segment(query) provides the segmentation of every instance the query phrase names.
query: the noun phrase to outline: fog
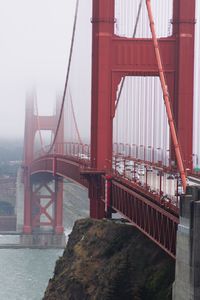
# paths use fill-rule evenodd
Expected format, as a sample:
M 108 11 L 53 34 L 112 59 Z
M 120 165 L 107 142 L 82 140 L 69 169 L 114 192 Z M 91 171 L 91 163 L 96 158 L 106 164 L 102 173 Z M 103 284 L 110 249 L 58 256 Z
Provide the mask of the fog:
M 34 88 L 37 92 L 39 111 L 40 114 L 48 114 L 52 112 L 52 109 L 57 93 L 62 93 L 65 79 L 72 28 L 74 13 L 74 0 L 4 0 L 0 0 L 0 138 L 4 138 L 23 137 L 24 131 L 25 98 L 28 91 Z
M 52 113 L 57 93 L 62 95 L 65 80 L 75 7 L 76 0 L 0 0 L 0 138 L 12 137 L 23 138 L 24 130 L 25 94 L 34 88 L 37 94 L 39 113 L 44 115 Z M 77 28 L 69 83 L 79 127 L 82 138 L 89 137 L 90 125 L 91 61 L 91 0 L 80 0 Z M 133 22 L 136 18 L 135 14 L 139 1 L 126 0 L 116 0 L 116 25 L 115 32 L 120 35 L 131 36 L 133 29 Z M 194 153 L 200 153 L 198 118 L 200 109 L 199 94 L 199 40 L 199 10 L 200 0 L 198 0 L 196 12 L 197 16 L 195 56 L 195 77 L 194 142 Z M 172 16 L 172 0 L 166 0 L 158 1 L 154 0 L 152 2 L 156 23 L 159 30 L 158 36 L 166 36 L 171 33 L 170 20 Z M 142 14 L 138 25 L 137 36 L 150 36 L 149 26 L 145 7 L 143 7 Z M 121 100 L 120 104 L 126 101 Z

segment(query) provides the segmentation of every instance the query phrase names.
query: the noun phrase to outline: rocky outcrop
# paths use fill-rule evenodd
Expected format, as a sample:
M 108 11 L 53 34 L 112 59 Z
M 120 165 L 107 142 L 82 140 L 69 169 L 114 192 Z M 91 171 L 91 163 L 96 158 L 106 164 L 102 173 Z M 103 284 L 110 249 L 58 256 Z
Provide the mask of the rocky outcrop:
M 111 299 L 116 300 L 128 299 L 161 300 L 171 299 L 171 289 L 174 278 L 174 261 L 168 256 L 158 247 L 136 229 L 129 225 L 113 223 L 113 221 L 103 220 L 82 219 L 76 222 L 69 238 L 68 244 L 61 258 L 57 261 L 54 273 L 54 277 L 50 280 L 44 296 L 43 300 L 60 300 L 64 299 L 75 300 L 84 300 L 88 299 L 105 300 Z

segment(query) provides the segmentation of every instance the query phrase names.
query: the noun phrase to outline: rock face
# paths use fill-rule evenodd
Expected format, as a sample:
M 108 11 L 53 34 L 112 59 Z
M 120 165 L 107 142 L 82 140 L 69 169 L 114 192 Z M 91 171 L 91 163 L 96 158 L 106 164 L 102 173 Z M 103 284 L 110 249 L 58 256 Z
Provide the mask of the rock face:
M 72 232 L 69 237 L 68 244 L 61 258 L 57 261 L 54 273 L 54 277 L 50 280 L 43 300 L 87 300 L 91 299 L 98 300 L 122 300 L 127 299 L 134 300 L 162 300 L 171 299 L 171 290 L 174 279 L 174 261 L 169 257 L 159 248 L 136 229 L 129 225 L 121 224 L 117 224 L 112 221 L 102 220 L 83 219 L 76 222 Z

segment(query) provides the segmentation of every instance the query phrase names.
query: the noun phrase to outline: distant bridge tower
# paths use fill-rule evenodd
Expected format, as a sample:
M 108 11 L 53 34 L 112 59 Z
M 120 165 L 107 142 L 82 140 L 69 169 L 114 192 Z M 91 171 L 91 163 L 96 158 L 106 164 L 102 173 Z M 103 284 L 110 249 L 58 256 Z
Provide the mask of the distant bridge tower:
M 34 153 L 36 133 L 40 131 L 50 131 L 54 135 L 59 115 L 59 108 L 57 104 L 56 114 L 51 116 L 38 116 L 34 109 L 34 96 L 29 96 L 26 103 L 25 129 L 24 144 L 24 166 L 23 164 L 24 172 L 24 217 L 23 234 L 20 242 L 25 245 L 52 246 L 60 246 L 63 242 L 63 183 L 61 178 L 52 173 L 44 173 L 44 171 L 40 170 L 36 173 L 31 173 L 31 165 L 33 160 L 37 159 L 37 154 Z M 57 147 L 62 148 L 63 146 L 64 133 L 63 128 L 63 119 L 57 136 L 56 143 Z M 43 149 L 45 155 L 48 149 Z M 63 149 L 59 149 L 59 153 L 61 153 Z

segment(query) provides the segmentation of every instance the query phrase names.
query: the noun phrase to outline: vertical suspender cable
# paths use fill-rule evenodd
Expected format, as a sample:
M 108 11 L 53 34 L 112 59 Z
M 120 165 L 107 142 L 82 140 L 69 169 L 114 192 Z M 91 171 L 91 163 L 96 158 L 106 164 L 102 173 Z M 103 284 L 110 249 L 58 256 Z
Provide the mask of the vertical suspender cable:
M 141 11 L 142 5 L 142 1 L 144 0 L 141 0 L 138 8 L 138 11 L 135 24 L 132 38 L 135 38 L 137 30 L 139 19 Z M 116 111 L 121 95 L 123 87 L 124 87 L 125 77 L 123 77 L 119 92 L 117 98 L 115 107 L 115 111 Z
M 187 187 L 186 179 L 186 175 L 183 163 L 182 155 L 181 154 L 176 131 L 172 113 L 170 102 L 166 80 L 164 74 L 162 62 L 158 43 L 156 35 L 155 27 L 152 10 L 151 7 L 151 2 L 150 0 L 146 0 L 146 4 L 150 23 L 150 27 L 152 35 L 153 42 L 155 50 L 156 57 L 159 73 L 162 88 L 164 101 L 165 103 L 168 120 L 170 128 L 171 135 L 175 151 L 178 167 L 180 174 L 184 191 L 186 191 L 186 185 Z
M 128 143 L 128 139 L 129 123 L 128 113 L 129 109 L 128 110 L 129 106 L 129 101 L 126 101 L 125 110 L 126 112 L 124 122 L 126 119 L 125 125 L 126 123 L 126 143 Z M 126 95 L 128 98 L 129 92 L 129 80 L 127 83 Z

